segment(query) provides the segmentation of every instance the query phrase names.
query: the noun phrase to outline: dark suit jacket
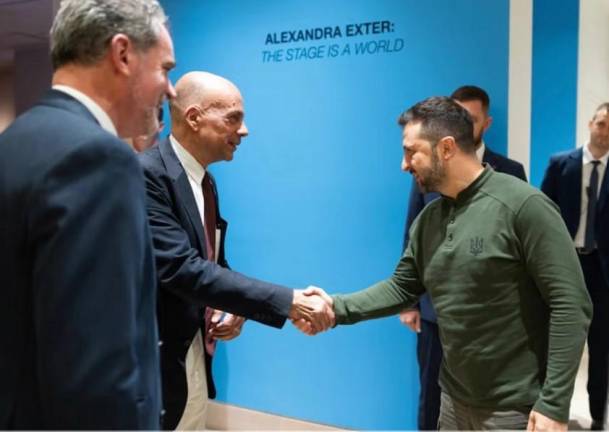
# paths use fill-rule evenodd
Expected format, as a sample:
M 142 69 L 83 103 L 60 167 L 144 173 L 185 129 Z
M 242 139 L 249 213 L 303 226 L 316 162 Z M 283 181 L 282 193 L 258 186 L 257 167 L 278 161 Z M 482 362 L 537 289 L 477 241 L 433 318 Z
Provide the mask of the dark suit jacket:
M 188 349 L 198 329 L 204 330 L 203 306 L 208 306 L 258 321 L 264 324 L 276 327 L 282 327 L 288 315 L 292 300 L 292 291 L 284 287 L 252 279 L 230 270 L 225 258 L 224 246 L 227 224 L 220 215 L 218 198 L 217 228 L 221 230 L 221 241 L 217 264 L 206 259 L 205 235 L 200 216 L 187 175 L 172 148 L 170 141 L 166 139 L 139 156 L 144 171 L 148 198 L 148 214 L 153 236 L 159 287 L 159 328 L 162 341 L 161 358 L 164 410 L 163 428 L 175 429 L 182 415 L 187 397 L 187 385 L 184 363 Z M 211 371 L 211 359 L 206 355 L 206 367 L 209 397 L 216 397 Z
M 410 193 L 408 210 L 406 224 L 404 234 L 403 248 L 405 251 L 409 238 L 409 230 L 412 224 L 418 215 L 428 203 L 438 198 L 441 195 L 437 193 L 429 193 L 425 194 L 421 193 L 416 183 L 413 181 Z M 488 164 L 496 171 L 512 175 L 526 182 L 527 180 L 524 168 L 520 163 L 503 156 L 490 150 L 487 146 L 483 155 L 483 162 Z M 437 321 L 435 312 L 428 294 L 425 294 L 421 297 L 419 305 L 422 319 L 433 322 Z
M 132 151 L 125 143 L 103 130 L 84 106 L 66 94 L 50 90 L 37 105 L 18 118 L 0 137 L 0 273 L 2 277 L 0 311 L 0 429 L 154 429 L 159 427 L 160 389 L 154 265 L 145 207 L 145 193 L 142 172 Z
M 575 238 L 580 222 L 583 148 L 565 152 L 552 156 L 544 177 L 541 188 L 543 192 L 559 206 L 561 214 L 572 237 Z M 609 285 L 609 223 L 609 172 L 607 168 L 603 177 L 598 199 L 596 223 L 596 241 L 602 264 L 604 275 Z

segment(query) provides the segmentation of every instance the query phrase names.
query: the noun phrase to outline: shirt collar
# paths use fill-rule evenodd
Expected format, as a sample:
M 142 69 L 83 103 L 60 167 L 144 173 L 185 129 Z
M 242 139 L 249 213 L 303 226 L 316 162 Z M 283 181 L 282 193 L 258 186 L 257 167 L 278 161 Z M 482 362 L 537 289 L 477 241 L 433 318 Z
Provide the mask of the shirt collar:
M 170 135 L 169 138 L 173 149 L 181 164 L 185 170 L 188 176 L 192 178 L 197 184 L 201 185 L 206 172 L 203 167 L 177 140 L 173 135 Z
M 493 168 L 487 163 L 483 163 L 483 170 L 477 178 L 464 189 L 458 193 L 457 197 L 453 199 L 453 198 L 442 195 L 443 198 L 448 201 L 458 205 L 468 201 L 471 197 L 475 195 L 478 190 L 483 186 L 494 172 Z
M 478 161 L 482 162 L 484 154 L 486 147 L 484 141 L 482 141 L 480 147 L 476 150 L 476 154 Z
M 583 165 L 590 163 L 594 160 L 599 160 L 600 162 L 603 166 L 607 166 L 608 161 L 609 157 L 609 152 L 606 152 L 601 158 L 597 159 L 594 158 L 588 147 L 589 146 L 589 142 L 587 142 L 583 147 L 583 157 L 582 159 Z
M 72 87 L 64 85 L 53 85 L 53 89 L 67 94 L 71 96 L 86 107 L 98 122 L 101 127 L 113 135 L 118 136 L 117 131 L 111 119 L 105 111 L 91 98 L 82 92 Z

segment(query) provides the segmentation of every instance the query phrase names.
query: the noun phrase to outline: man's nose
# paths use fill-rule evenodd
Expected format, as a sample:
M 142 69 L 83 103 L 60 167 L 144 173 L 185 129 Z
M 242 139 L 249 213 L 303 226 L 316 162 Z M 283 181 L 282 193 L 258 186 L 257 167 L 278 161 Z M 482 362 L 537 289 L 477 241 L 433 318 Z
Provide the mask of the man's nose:
M 411 163 L 410 165 L 410 160 L 405 155 L 402 159 L 401 167 L 402 171 L 406 172 L 410 171 Z
M 249 133 L 248 129 L 244 120 L 241 125 L 241 126 L 237 132 L 241 137 L 244 137 L 248 135 Z

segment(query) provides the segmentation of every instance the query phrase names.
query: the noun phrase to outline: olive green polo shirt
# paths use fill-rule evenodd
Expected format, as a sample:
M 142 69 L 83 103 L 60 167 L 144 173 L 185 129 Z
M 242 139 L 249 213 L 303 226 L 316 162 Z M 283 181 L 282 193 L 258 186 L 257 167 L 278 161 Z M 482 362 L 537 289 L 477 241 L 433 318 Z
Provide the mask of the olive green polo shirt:
M 357 293 L 333 296 L 337 324 L 351 324 L 362 320 L 392 315 L 416 303 L 419 296 L 428 291 L 436 311 L 444 356 L 440 377 L 441 388 L 449 395 L 475 407 L 499 409 L 509 409 L 533 406 L 536 411 L 562 422 L 568 421 L 570 399 L 592 311 L 583 276 L 570 236 L 556 207 L 544 194 L 515 177 L 495 172 L 488 165 L 478 178 L 454 199 L 443 197 L 429 204 L 421 213 L 411 228 L 409 244 L 392 277 Z

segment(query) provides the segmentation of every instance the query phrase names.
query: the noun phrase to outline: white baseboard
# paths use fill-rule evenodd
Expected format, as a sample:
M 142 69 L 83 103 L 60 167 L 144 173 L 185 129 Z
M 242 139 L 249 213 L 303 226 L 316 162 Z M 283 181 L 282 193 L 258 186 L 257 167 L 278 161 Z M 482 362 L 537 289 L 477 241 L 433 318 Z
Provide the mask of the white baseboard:
M 341 429 L 330 426 L 262 412 L 227 404 L 213 401 L 209 401 L 207 420 L 207 428 L 211 430 L 240 430 L 293 431 L 297 430 L 302 431 L 336 431 Z

